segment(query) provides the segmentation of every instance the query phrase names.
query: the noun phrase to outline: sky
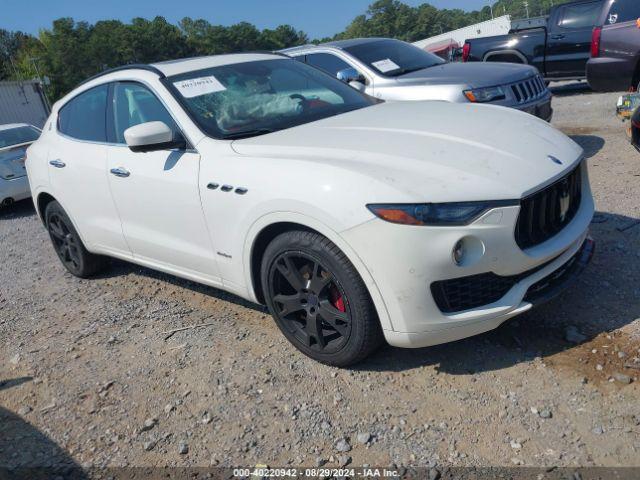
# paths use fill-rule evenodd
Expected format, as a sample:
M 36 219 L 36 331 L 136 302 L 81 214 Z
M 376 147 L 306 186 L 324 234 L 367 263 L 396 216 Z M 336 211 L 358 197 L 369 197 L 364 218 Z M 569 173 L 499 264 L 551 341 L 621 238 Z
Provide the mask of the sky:
M 159 15 L 174 23 L 187 16 L 194 18 L 203 18 L 214 24 L 228 25 L 242 21 L 253 23 L 259 28 L 273 28 L 281 24 L 291 24 L 297 29 L 305 31 L 311 38 L 322 38 L 342 31 L 354 17 L 365 12 L 372 0 L 197 0 L 193 1 L 167 0 L 102 0 L 98 1 L 84 0 L 0 0 L 0 28 L 8 30 L 18 30 L 34 34 L 41 28 L 50 28 L 53 20 L 62 17 L 72 17 L 76 20 L 84 20 L 92 23 L 104 19 L 119 19 L 126 22 L 135 17 L 152 18 Z M 461 8 L 467 10 L 478 9 L 489 4 L 489 0 L 429 0 L 428 3 L 440 8 Z M 403 0 L 408 4 L 414 6 L 425 3 L 425 0 Z

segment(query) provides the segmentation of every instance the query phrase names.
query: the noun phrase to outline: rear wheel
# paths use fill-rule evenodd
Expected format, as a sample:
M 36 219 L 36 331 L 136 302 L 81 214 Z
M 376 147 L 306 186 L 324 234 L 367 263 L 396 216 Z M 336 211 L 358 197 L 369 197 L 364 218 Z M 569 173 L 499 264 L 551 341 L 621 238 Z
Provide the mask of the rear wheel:
M 353 266 L 342 252 L 330 241 L 317 233 L 300 231 L 290 231 L 282 234 L 275 238 L 267 248 L 262 261 L 261 278 L 267 304 L 278 326 L 288 340 L 304 354 L 320 362 L 330 365 L 344 367 L 361 361 L 374 351 L 382 342 L 383 336 L 374 307 L 364 283 Z
M 82 278 L 86 278 L 96 274 L 106 266 L 107 258 L 93 254 L 87 251 L 71 221 L 66 213 L 57 201 L 52 201 L 47 206 L 45 214 L 46 225 L 55 251 L 62 263 L 69 272 L 75 276 Z

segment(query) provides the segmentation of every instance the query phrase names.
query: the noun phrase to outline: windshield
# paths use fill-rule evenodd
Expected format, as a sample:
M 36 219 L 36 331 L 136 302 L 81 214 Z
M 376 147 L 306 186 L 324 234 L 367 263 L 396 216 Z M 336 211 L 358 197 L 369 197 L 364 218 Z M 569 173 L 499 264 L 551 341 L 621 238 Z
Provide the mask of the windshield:
M 412 72 L 428 68 L 436 65 L 440 65 L 446 62 L 435 55 L 420 49 L 410 44 L 397 40 L 385 39 L 381 40 L 368 42 L 344 48 L 349 53 L 359 60 L 367 65 L 374 70 L 385 76 L 392 77 L 397 77 Z
M 249 137 L 289 128 L 372 105 L 375 101 L 336 79 L 314 68 L 291 59 L 284 58 L 226 65 L 170 77 L 168 81 L 174 93 L 205 133 L 215 138 L 227 139 Z
M 36 128 L 26 126 L 24 127 L 17 127 L 4 130 L 0 130 L 0 148 L 3 148 L 15 145 L 33 142 L 38 139 L 40 133 Z

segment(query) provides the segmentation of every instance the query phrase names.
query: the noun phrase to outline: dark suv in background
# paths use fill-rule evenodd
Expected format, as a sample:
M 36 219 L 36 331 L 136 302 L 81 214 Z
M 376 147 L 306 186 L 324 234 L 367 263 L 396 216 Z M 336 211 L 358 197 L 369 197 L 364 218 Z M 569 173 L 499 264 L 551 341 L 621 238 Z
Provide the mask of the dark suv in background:
M 537 67 L 547 81 L 556 80 L 571 80 L 584 79 L 586 64 L 590 57 L 592 34 L 594 27 L 602 24 L 597 22 L 601 14 L 603 5 L 611 2 L 603 0 L 577 0 L 552 7 L 548 18 L 513 23 L 512 29 L 508 35 L 494 36 L 467 40 L 463 48 L 463 61 L 506 62 L 530 64 Z M 640 0 L 629 0 L 634 3 L 640 3 Z
M 593 31 L 591 50 L 591 58 L 587 65 L 587 80 L 592 89 L 605 91 L 620 90 L 626 90 L 639 87 L 640 79 L 640 0 L 607 0 L 600 17 L 598 24 Z

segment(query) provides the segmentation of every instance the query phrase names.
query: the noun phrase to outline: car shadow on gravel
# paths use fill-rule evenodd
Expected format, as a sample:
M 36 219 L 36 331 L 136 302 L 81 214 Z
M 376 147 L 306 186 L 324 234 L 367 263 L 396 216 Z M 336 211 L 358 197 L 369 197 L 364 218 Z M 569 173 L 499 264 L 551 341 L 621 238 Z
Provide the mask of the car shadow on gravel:
M 82 468 L 57 444 L 45 434 L 26 421 L 20 416 L 5 408 L 0 405 L 0 478 L 23 480 L 40 480 L 56 478 L 65 479 L 84 479 L 89 478 Z M 0 381 L 0 390 L 16 387 L 25 382 L 31 380 L 30 376 Z
M 506 322 L 498 328 L 487 333 L 452 343 L 419 349 L 403 349 L 387 346 L 355 368 L 364 371 L 403 371 L 434 364 L 438 372 L 461 375 L 500 370 L 524 362 L 529 362 L 537 357 L 544 358 L 573 349 L 578 345 L 567 340 L 567 327 L 575 327 L 583 337 L 581 344 L 590 341 L 600 334 L 614 331 L 640 318 L 640 256 L 636 248 L 640 243 L 640 219 L 607 213 L 597 212 L 592 225 L 592 235 L 597 242 L 596 251 L 593 261 L 576 281 L 564 292 L 552 301 Z
M 36 215 L 36 212 L 33 203 L 31 199 L 26 199 L 5 207 L 0 207 L 0 222 L 4 220 L 24 218 Z
M 98 279 L 105 279 L 119 277 L 134 273 L 152 279 L 168 283 L 181 288 L 187 289 L 195 293 L 231 303 L 256 311 L 263 313 L 267 312 L 266 307 L 248 301 L 234 294 L 213 287 L 188 280 L 162 272 L 144 267 L 118 259 L 110 259 L 111 265 L 106 271 L 91 278 Z
M 562 130 L 569 135 L 571 139 L 580 145 L 584 150 L 584 158 L 589 159 L 597 155 L 603 148 L 606 142 L 602 137 L 590 134 L 594 130 L 582 129 L 571 129 L 568 132 L 566 128 L 565 130 Z

